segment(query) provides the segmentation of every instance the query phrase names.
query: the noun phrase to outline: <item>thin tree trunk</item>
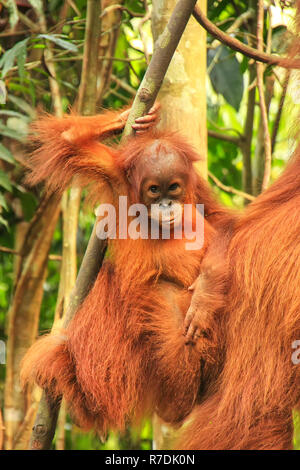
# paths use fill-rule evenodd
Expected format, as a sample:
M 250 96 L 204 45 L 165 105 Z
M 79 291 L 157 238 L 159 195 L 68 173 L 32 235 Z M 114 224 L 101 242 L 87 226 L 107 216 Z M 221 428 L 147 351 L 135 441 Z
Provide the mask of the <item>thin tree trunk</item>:
M 257 74 L 257 86 L 259 94 L 259 98 L 260 114 L 261 121 L 264 132 L 263 136 L 264 146 L 264 170 L 263 179 L 261 187 L 262 191 L 266 190 L 269 184 L 271 174 L 272 152 L 271 138 L 269 129 L 268 120 L 268 112 L 264 88 L 264 65 L 259 62 L 256 64 Z M 263 51 L 263 41 L 264 19 L 264 0 L 258 0 L 257 27 L 257 47 L 259 51 Z
M 43 294 L 43 285 L 46 275 L 47 261 L 53 234 L 60 209 L 59 200 L 56 195 L 43 200 L 28 230 L 22 250 L 22 265 L 16 285 L 13 300 L 8 313 L 7 371 L 6 376 L 4 406 L 5 434 L 5 447 L 8 451 L 13 448 L 14 436 L 22 422 L 26 412 L 26 401 L 20 389 L 19 380 L 20 361 L 26 351 L 36 338 L 40 308 Z
M 100 38 L 99 49 L 99 57 L 113 57 L 115 50 L 120 28 L 122 17 L 122 10 L 117 8 L 109 10 L 110 7 L 123 4 L 125 0 L 105 0 L 102 5 L 103 10 L 102 25 L 102 34 Z M 111 79 L 113 60 L 101 59 L 99 62 L 99 69 L 98 73 L 99 79 L 99 83 L 97 91 L 97 103 L 101 105 L 103 97 L 108 89 Z M 105 8 L 109 9 L 105 13 Z
M 198 25 L 195 19 L 191 17 L 175 52 L 159 93 L 158 99 L 162 105 L 160 127 L 179 131 L 192 144 L 202 157 L 202 161 L 196 164 L 197 169 L 203 178 L 207 178 L 207 130 L 206 107 L 206 31 Z M 153 0 L 152 23 L 153 38 L 155 42 L 164 29 L 177 0 Z M 155 414 L 152 421 L 153 429 L 153 449 L 162 449 L 164 443 L 172 433 L 172 429 Z M 197 4 L 205 15 L 206 14 L 207 0 L 199 0 Z
M 76 243 L 76 237 L 78 222 L 78 214 L 80 203 L 81 193 L 78 188 L 71 188 L 69 192 L 65 192 L 63 198 L 63 260 L 61 270 L 61 280 L 54 323 L 52 331 L 65 325 L 68 314 L 68 309 L 71 293 L 75 283 L 77 268 Z M 96 93 L 98 70 L 98 51 L 100 31 L 100 4 L 99 0 L 89 0 L 88 4 L 86 26 L 84 54 L 80 87 L 77 106 L 78 114 L 89 115 L 95 114 L 96 103 L 95 99 Z M 57 405 L 50 402 L 45 393 L 43 393 L 36 418 L 30 445 L 32 449 L 47 449 L 51 444 L 56 425 L 56 421 L 59 409 Z M 57 450 L 64 450 L 64 427 L 66 414 L 64 404 L 61 408 L 58 423 L 58 433 Z M 104 251 L 99 249 L 100 257 Z M 46 429 L 46 435 L 42 434 Z M 99 256 L 95 254 L 95 259 Z
M 60 274 L 60 280 L 59 293 L 52 331 L 61 328 L 64 316 L 66 312 L 71 292 L 75 284 L 77 271 L 77 240 L 78 218 L 81 196 L 81 192 L 79 188 L 72 188 L 68 191 L 65 191 L 62 202 L 63 236 L 63 241 L 62 262 Z M 65 433 L 66 409 L 64 401 L 62 403 L 58 420 L 56 444 L 56 450 L 64 450 L 65 446 L 65 441 L 64 439 Z
M 160 127 L 177 130 L 184 135 L 201 155 L 202 159 L 196 166 L 202 176 L 207 179 L 207 133 L 206 110 L 206 32 L 204 28 L 200 28 L 196 20 L 192 16 L 176 50 L 160 91 L 158 98 L 162 105 Z M 153 39 L 156 40 L 162 32 L 177 0 L 153 0 L 152 23 Z M 205 15 L 206 14 L 207 0 L 198 0 L 197 5 Z
M 244 137 L 241 143 L 241 148 L 243 159 L 243 166 L 242 177 L 243 191 L 249 194 L 253 194 L 252 181 L 252 171 L 251 148 L 252 142 L 253 130 L 255 107 L 255 102 L 256 88 L 253 84 L 253 80 L 255 80 L 256 74 L 255 65 L 251 64 L 249 67 L 249 84 L 250 88 L 248 91 L 247 112 L 246 117 L 244 128 Z M 246 199 L 244 203 L 247 203 Z
M 264 128 L 262 124 L 262 118 L 260 115 L 259 125 L 257 135 L 257 140 L 253 165 L 253 194 L 256 196 L 260 194 L 262 190 L 262 185 L 264 174 L 264 132 L 265 134 Z M 268 115 L 271 102 L 274 92 L 274 77 L 275 76 L 271 75 L 266 78 L 265 97 L 266 111 Z
M 20 389 L 19 378 L 20 362 L 25 352 L 35 340 L 38 329 L 38 323 L 43 294 L 43 285 L 46 277 L 48 256 L 53 235 L 60 210 L 60 198 L 54 195 L 49 198 L 44 198 L 36 214 L 31 222 L 21 251 L 23 255 L 18 263 L 18 274 L 14 296 L 8 314 L 7 371 L 5 385 L 4 413 L 5 425 L 5 449 L 12 449 L 15 445 L 21 449 L 27 436 L 21 435 L 18 431 L 27 412 L 29 404 L 25 399 Z M 61 116 L 62 110 L 59 86 L 56 80 L 56 73 L 53 59 L 52 45 L 48 44 L 45 54 L 45 60 L 51 73 L 49 80 L 55 114 Z M 47 28 L 45 15 L 37 8 L 35 12 L 42 32 L 47 32 Z M 18 443 L 14 443 L 16 434 L 18 434 Z M 28 426 L 23 432 L 28 432 Z
M 246 119 L 244 126 L 244 137 L 241 143 L 241 149 L 243 157 L 243 170 L 242 175 L 243 187 L 243 191 L 249 194 L 253 194 L 252 169 L 251 151 L 255 109 L 255 105 L 256 87 L 254 83 L 256 76 L 256 68 L 254 63 L 249 65 L 249 84 Z M 256 20 L 254 19 L 249 21 L 250 27 L 250 45 L 252 45 L 252 41 L 251 36 L 255 38 L 256 32 Z M 257 5 L 256 0 L 250 0 L 249 7 L 250 8 L 257 12 Z M 249 203 L 245 198 L 245 204 Z

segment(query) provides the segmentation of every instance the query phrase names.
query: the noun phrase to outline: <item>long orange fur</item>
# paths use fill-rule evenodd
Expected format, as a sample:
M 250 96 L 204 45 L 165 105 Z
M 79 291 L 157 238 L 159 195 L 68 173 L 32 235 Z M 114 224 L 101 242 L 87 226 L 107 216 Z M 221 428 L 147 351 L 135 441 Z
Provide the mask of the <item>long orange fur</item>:
M 216 211 L 208 221 L 221 227 L 219 242 L 214 238 L 212 249 L 218 245 L 227 252 L 222 254 L 227 272 L 227 289 L 222 313 L 218 317 L 218 331 L 222 331 L 218 343 L 221 347 L 214 369 L 219 361 L 219 373 L 211 379 L 206 380 L 201 402 L 193 410 L 174 445 L 178 449 L 288 450 L 293 448 L 293 410 L 300 410 L 300 364 L 292 360 L 295 342 L 300 340 L 300 245 L 299 241 L 300 227 L 300 144 L 297 148 L 283 175 L 252 203 L 247 208 L 235 221 L 230 222 L 231 215 Z M 220 252 L 216 257 L 210 249 L 201 265 L 220 266 Z M 291 44 L 291 58 L 300 53 L 299 33 Z M 300 0 L 296 4 L 296 31 L 300 30 L 299 18 Z M 199 293 L 205 298 L 207 292 Z
M 77 423 L 87 429 L 92 427 L 104 433 L 109 429 L 123 430 L 128 422 L 139 423 L 142 417 L 149 415 L 155 411 L 168 422 L 176 423 L 181 421 L 191 410 L 198 396 L 202 365 L 202 356 L 197 348 L 186 347 L 182 329 L 183 318 L 189 306 L 191 294 L 187 289 L 197 277 L 209 238 L 214 236 L 214 229 L 205 222 L 205 244 L 201 250 L 185 251 L 186 240 L 143 240 L 108 240 L 108 256 L 105 260 L 95 283 L 86 299 L 65 332 L 44 336 L 33 345 L 23 360 L 21 377 L 23 384 L 31 380 L 35 381 L 55 398 L 63 394 Z M 106 194 L 110 203 L 114 203 L 118 214 L 118 195 L 127 195 L 130 202 L 136 202 L 136 193 L 132 188 L 127 177 L 138 159 L 143 158 L 145 148 L 159 141 L 161 149 L 177 152 L 185 163 L 190 179 L 185 203 L 195 203 L 196 187 L 203 184 L 192 168 L 192 164 L 199 156 L 180 138 L 171 134 L 152 132 L 129 141 L 119 149 L 112 149 L 97 140 L 116 128 L 116 115 L 104 114 L 92 119 L 72 116 L 61 119 L 50 117 L 38 120 L 34 126 L 32 140 L 36 148 L 31 159 L 32 171 L 28 179 L 35 184 L 45 179 L 48 191 L 63 190 L 72 178 L 78 176 L 78 184 L 94 181 L 93 190 L 100 197 Z M 206 357 L 212 357 L 213 345 L 207 344 L 201 346 Z
M 48 336 L 38 341 L 26 355 L 23 365 L 23 381 L 33 379 L 56 395 L 63 393 L 81 425 L 101 429 L 115 428 L 123 429 L 127 421 L 135 420 L 155 410 L 170 422 L 179 422 L 193 409 L 174 446 L 179 449 L 292 449 L 293 428 L 292 411 L 300 405 L 300 365 L 292 362 L 293 342 L 300 339 L 300 297 L 298 293 L 300 282 L 300 146 L 284 174 L 240 215 L 232 214 L 215 201 L 207 184 L 197 177 L 193 187 L 193 202 L 204 203 L 206 211 L 206 245 L 201 253 L 187 253 L 174 239 L 167 243 L 140 240 L 135 242 L 126 240 L 112 243 L 112 258 L 106 261 L 93 288 L 64 336 Z M 84 136 L 82 118 L 73 118 L 71 137 L 80 135 L 77 148 L 81 152 L 79 157 L 61 135 L 71 127 L 53 119 L 52 124 L 42 121 L 45 131 L 41 149 L 34 155 L 33 183 L 46 179 L 54 189 L 63 189 L 71 177 L 78 173 L 105 186 L 109 178 L 111 199 L 124 190 L 131 194 L 124 174 L 141 154 L 144 145 L 151 142 L 151 136 L 132 142 L 119 151 L 109 149 L 93 139 L 95 135 L 101 136 L 101 116 L 96 126 Z M 190 293 L 186 290 L 204 266 L 217 266 L 203 294 L 203 302 L 211 311 L 209 327 L 213 332 L 213 339 L 200 338 L 196 347 L 186 346 L 182 334 L 182 323 L 190 301 Z M 181 152 L 190 162 L 195 160 L 194 152 L 179 139 L 162 134 L 155 136 Z M 169 305 L 178 304 L 177 314 Z M 164 278 L 176 280 L 175 284 L 165 282 Z M 218 316 L 211 312 L 222 309 Z

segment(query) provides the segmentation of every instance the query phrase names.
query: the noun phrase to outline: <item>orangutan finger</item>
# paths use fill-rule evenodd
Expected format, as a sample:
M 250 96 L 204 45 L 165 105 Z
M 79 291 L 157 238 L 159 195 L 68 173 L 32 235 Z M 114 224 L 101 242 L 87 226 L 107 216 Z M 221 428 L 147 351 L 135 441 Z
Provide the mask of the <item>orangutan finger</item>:
M 152 115 L 147 114 L 147 115 L 137 118 L 136 117 L 135 123 L 139 123 L 138 124 L 154 122 L 157 118 L 157 115 L 155 114 L 150 114 Z
M 149 126 L 147 129 L 141 130 L 136 130 L 135 133 L 136 135 L 140 135 L 145 134 L 145 132 L 151 128 Z
M 188 311 L 184 320 L 184 324 L 183 327 L 184 331 L 184 335 L 186 335 L 194 317 L 194 310 L 192 310 L 191 307 Z
M 161 105 L 160 104 L 159 102 L 156 102 L 151 108 L 148 113 L 148 114 L 152 114 L 159 110 L 160 110 Z
M 133 128 L 137 130 L 144 130 L 148 129 L 154 125 L 154 123 L 152 122 L 148 122 L 146 123 L 135 123 L 132 125 L 132 129 Z
M 192 284 L 192 285 L 188 287 L 188 290 L 191 291 L 195 290 L 196 284 L 197 284 L 197 280 L 195 280 Z
M 127 121 L 129 114 L 131 110 L 129 109 L 125 111 L 120 114 L 119 117 L 121 120 L 122 121 L 125 123 Z
M 197 331 L 197 326 L 191 324 L 187 333 L 185 341 L 185 344 L 194 344 L 194 336 L 196 329 Z

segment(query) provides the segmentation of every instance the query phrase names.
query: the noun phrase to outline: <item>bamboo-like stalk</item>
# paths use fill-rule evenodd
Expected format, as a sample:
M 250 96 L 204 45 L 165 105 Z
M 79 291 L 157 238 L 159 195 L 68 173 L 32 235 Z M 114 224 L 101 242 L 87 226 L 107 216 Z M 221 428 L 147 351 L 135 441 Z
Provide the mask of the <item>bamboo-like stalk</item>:
M 81 80 L 78 99 L 78 112 L 84 115 L 91 115 L 95 113 L 95 104 L 97 87 L 98 65 L 98 59 L 99 41 L 101 29 L 100 15 L 101 11 L 100 0 L 88 0 L 85 36 L 84 50 L 82 67 Z
M 265 157 L 264 159 L 265 151 L 264 136 L 265 130 L 262 121 L 262 116 L 260 115 L 258 126 L 257 135 L 257 144 L 255 150 L 253 165 L 253 194 L 256 196 L 260 194 L 262 190 L 262 185 L 264 173 L 265 165 Z M 269 120 L 269 112 L 272 99 L 274 95 L 274 84 L 275 78 L 274 73 L 270 75 L 266 76 L 264 81 L 265 83 L 264 89 L 266 112 Z
M 277 135 L 279 128 L 281 118 L 284 105 L 286 97 L 288 87 L 290 80 L 291 75 L 291 71 L 287 70 L 284 78 L 282 91 L 278 108 L 272 132 L 271 140 L 272 152 L 273 154 L 275 148 Z

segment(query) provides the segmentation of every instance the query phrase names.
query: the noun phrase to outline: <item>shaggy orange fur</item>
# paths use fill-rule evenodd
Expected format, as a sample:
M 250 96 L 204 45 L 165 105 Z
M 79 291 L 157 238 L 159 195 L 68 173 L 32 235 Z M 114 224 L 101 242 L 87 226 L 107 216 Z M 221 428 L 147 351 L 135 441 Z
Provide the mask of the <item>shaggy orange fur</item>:
M 281 177 L 266 191 L 262 194 L 231 224 L 230 217 L 216 211 L 208 220 L 222 228 L 221 237 L 214 240 L 201 265 L 216 266 L 216 272 L 225 275 L 224 308 L 218 318 L 219 344 L 221 348 L 218 352 L 221 360 L 212 365 L 213 369 L 219 362 L 220 374 L 205 383 L 206 389 L 202 394 L 201 402 L 193 410 L 174 445 L 178 449 L 269 449 L 291 449 L 293 445 L 293 410 L 300 408 L 300 364 L 293 361 L 294 342 L 300 339 L 300 297 L 298 291 L 300 283 L 300 245 L 299 241 L 300 227 L 300 144 Z M 201 301 L 207 287 L 211 289 L 212 274 L 207 284 L 197 286 L 192 300 L 201 313 Z M 300 53 L 299 33 L 291 46 L 291 58 Z M 300 30 L 299 18 L 300 4 L 297 0 L 296 29 Z M 218 270 L 223 258 L 225 268 L 222 272 Z
M 185 251 L 183 240 L 109 240 L 109 256 L 106 260 L 90 293 L 64 334 L 44 336 L 29 350 L 23 362 L 22 381 L 34 380 L 56 397 L 63 394 L 79 424 L 86 428 L 94 427 L 102 432 L 112 428 L 121 429 L 130 421 L 138 422 L 142 417 L 156 410 L 167 422 L 178 423 L 195 407 L 175 446 L 182 449 L 287 449 L 292 447 L 292 409 L 299 406 L 299 366 L 292 364 L 292 342 L 300 338 L 300 301 L 296 291 L 300 280 L 300 246 L 298 242 L 300 219 L 298 209 L 300 202 L 300 147 L 281 178 L 238 217 L 216 203 L 206 183 L 193 173 L 187 201 L 205 203 L 205 214 L 210 223 L 205 223 L 205 245 L 201 251 Z M 109 148 L 96 141 L 94 131 L 81 135 L 85 118 L 73 117 L 62 120 L 48 118 L 37 122 L 39 146 L 33 157 L 34 169 L 30 179 L 35 183 L 46 178 L 48 188 L 62 190 L 73 175 L 78 175 L 96 182 L 94 189 L 99 196 L 107 186 L 110 200 L 116 203 L 119 194 L 127 194 L 132 202 L 137 200 L 129 184 L 127 174 L 153 140 L 159 138 L 163 145 L 180 153 L 185 161 L 189 172 L 193 172 L 191 164 L 196 158 L 194 152 L 177 137 L 166 134 L 152 134 L 132 140 L 119 150 Z M 205 273 L 207 268 L 206 284 L 200 289 L 202 312 L 210 312 L 207 320 L 211 336 L 199 338 L 195 346 L 185 346 L 182 325 L 192 295 L 188 290 L 200 271 Z M 97 136 L 101 135 L 101 123 L 105 117 L 97 116 Z M 75 138 L 66 142 L 64 132 L 71 129 Z M 76 126 L 81 129 L 80 140 L 76 141 Z M 222 314 L 213 314 L 223 306 Z
M 220 315 L 224 356 L 224 364 L 213 391 L 209 390 L 202 398 L 202 403 L 191 413 L 190 422 L 174 446 L 183 449 L 292 449 L 293 427 L 292 410 L 300 406 L 300 365 L 292 362 L 293 342 L 300 339 L 300 297 L 298 293 L 300 282 L 300 246 L 299 242 L 300 224 L 300 145 L 290 164 L 282 176 L 245 211 L 235 228 L 228 250 L 229 268 L 229 288 L 226 298 L 224 313 Z
M 300 297 L 298 293 L 300 282 L 300 145 L 283 175 L 239 215 L 233 214 L 218 204 L 204 181 L 193 173 L 192 162 L 197 158 L 193 150 L 177 136 L 161 133 L 138 137 L 120 148 L 112 149 L 96 141 L 95 137 L 106 137 L 112 120 L 112 129 L 119 129 L 117 117 L 96 116 L 90 121 L 74 116 L 59 120 L 51 118 L 37 122 L 37 143 L 39 147 L 33 157 L 32 183 L 45 179 L 52 190 L 65 188 L 72 176 L 78 175 L 87 182 L 95 181 L 94 192 L 99 198 L 103 194 L 117 206 L 118 195 L 125 194 L 136 203 L 136 192 L 131 188 L 127 177 L 136 161 L 142 157 L 144 148 L 159 139 L 164 147 L 180 153 L 191 176 L 186 202 L 205 204 L 205 244 L 202 250 L 191 252 L 184 250 L 184 240 L 109 240 L 109 254 L 91 291 L 63 336 L 45 336 L 31 348 L 23 360 L 22 381 L 35 380 L 55 396 L 63 393 L 81 426 L 103 430 L 110 428 L 123 429 L 128 421 L 139 421 L 141 417 L 156 411 L 168 422 L 179 423 L 191 412 L 174 445 L 176 449 L 292 449 L 293 426 L 292 411 L 300 406 L 300 365 L 292 362 L 293 342 L 300 339 Z M 185 344 L 182 326 L 192 297 L 187 288 L 197 279 L 198 271 L 202 273 L 193 298 L 200 301 L 197 314 L 207 333 L 196 339 L 195 346 Z
M 185 247 L 186 239 L 154 240 L 150 239 L 126 240 L 108 239 L 108 255 L 93 287 L 66 331 L 59 335 L 47 335 L 38 340 L 24 357 L 22 368 L 22 383 L 34 380 L 55 398 L 63 394 L 78 424 L 85 428 L 95 428 L 103 432 L 109 429 L 123 429 L 129 421 L 139 422 L 142 417 L 155 411 L 168 422 L 176 423 L 181 421 L 191 410 L 197 398 L 201 377 L 207 367 L 201 363 L 203 356 L 212 357 L 215 345 L 208 341 L 201 343 L 202 355 L 199 348 L 186 347 L 182 329 L 184 316 L 189 306 L 191 294 L 187 289 L 197 277 L 208 242 L 214 235 L 214 229 L 204 221 L 204 247 L 200 250 L 187 251 Z M 138 188 L 130 184 L 128 177 L 133 172 L 136 162 L 144 157 L 145 149 L 158 142 L 157 152 L 173 152 L 180 156 L 184 163 L 189 180 L 185 199 L 185 203 L 195 204 L 194 195 L 206 187 L 193 169 L 192 164 L 199 156 L 179 137 L 166 133 L 150 133 L 130 140 L 119 149 L 112 149 L 97 141 L 98 137 L 106 136 L 111 118 L 113 131 L 117 118 L 109 113 L 90 118 L 72 116 L 61 119 L 46 117 L 36 122 L 32 139 L 36 147 L 31 160 L 32 170 L 29 180 L 34 184 L 45 179 L 48 190 L 63 190 L 73 176 L 84 177 L 79 183 L 94 181 L 93 192 L 103 199 L 103 189 L 109 200 L 115 204 L 118 219 L 118 196 L 127 195 L 130 203 L 136 202 Z

